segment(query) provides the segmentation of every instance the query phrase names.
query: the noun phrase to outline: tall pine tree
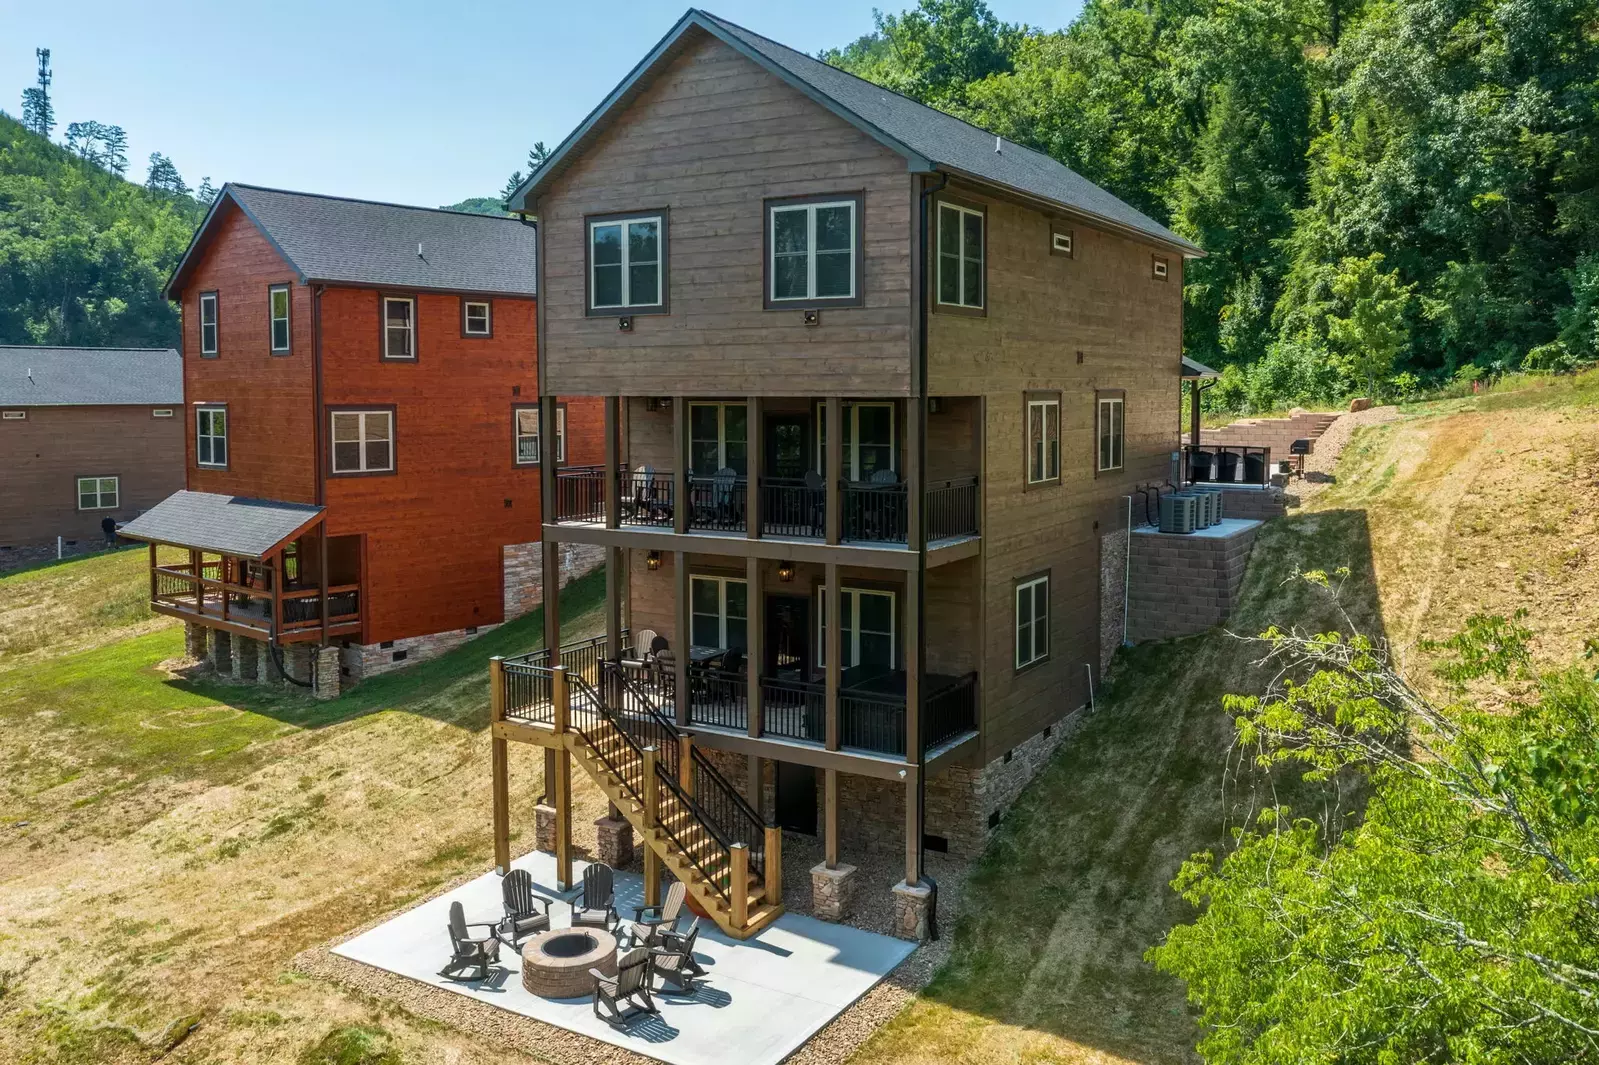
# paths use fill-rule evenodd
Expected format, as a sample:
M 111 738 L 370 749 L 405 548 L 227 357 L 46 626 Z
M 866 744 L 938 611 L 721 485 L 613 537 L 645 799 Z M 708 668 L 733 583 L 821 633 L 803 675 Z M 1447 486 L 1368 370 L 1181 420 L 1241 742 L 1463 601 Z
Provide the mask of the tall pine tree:
M 36 57 L 38 61 L 38 79 L 36 85 L 24 90 L 22 97 L 22 121 L 25 128 L 42 137 L 48 138 L 53 130 L 55 121 L 50 92 L 53 75 L 50 66 L 50 50 L 46 48 L 36 48 Z

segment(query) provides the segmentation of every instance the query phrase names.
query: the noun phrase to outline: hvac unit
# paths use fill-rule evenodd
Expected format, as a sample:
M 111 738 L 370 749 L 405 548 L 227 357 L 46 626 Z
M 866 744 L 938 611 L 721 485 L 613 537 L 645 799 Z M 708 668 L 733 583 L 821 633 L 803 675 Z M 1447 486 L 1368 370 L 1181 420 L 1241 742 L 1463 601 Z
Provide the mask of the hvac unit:
M 1190 488 L 1179 494 L 1192 498 L 1195 508 L 1194 529 L 1203 529 L 1215 524 L 1215 505 L 1212 493 Z
M 1192 533 L 1197 526 L 1197 497 L 1190 495 L 1173 493 L 1162 497 L 1160 501 L 1160 531 L 1164 533 Z

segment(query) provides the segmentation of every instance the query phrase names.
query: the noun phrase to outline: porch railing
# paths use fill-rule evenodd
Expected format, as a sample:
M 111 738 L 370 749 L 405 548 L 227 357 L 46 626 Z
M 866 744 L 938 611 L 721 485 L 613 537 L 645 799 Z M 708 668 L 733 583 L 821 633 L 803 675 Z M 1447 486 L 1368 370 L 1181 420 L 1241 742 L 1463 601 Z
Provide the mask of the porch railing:
M 747 679 L 741 674 L 725 672 L 719 668 L 691 665 L 689 671 L 690 690 L 689 705 L 690 723 L 743 730 L 748 728 Z
M 588 522 L 603 522 L 605 518 L 604 468 L 599 466 L 569 467 L 557 470 L 555 479 L 556 491 L 555 521 Z
M 1190 483 L 1212 483 L 1254 485 L 1264 486 L 1270 483 L 1271 461 L 1271 448 L 1240 445 L 1190 445 L 1184 445 L 1185 467 L 1185 482 Z
M 280 624 L 283 629 L 314 627 L 320 625 L 322 617 L 320 588 L 282 592 Z M 328 590 L 328 618 L 330 624 L 348 622 L 360 616 L 359 585 L 331 586 Z
M 717 481 L 714 477 L 692 476 L 688 482 L 689 502 L 689 528 L 697 530 L 744 532 L 747 526 L 747 481 L 743 476 L 731 481 Z
M 975 730 L 977 726 L 977 672 L 970 672 L 931 692 L 924 699 L 922 738 L 924 750 L 932 750 L 948 740 L 963 733 Z
M 541 724 L 553 724 L 552 695 L 550 684 L 550 656 L 547 648 L 504 659 L 506 716 L 510 718 Z M 598 686 L 602 681 L 606 636 L 599 636 L 563 648 L 560 658 L 570 677 L 580 678 L 592 686 Z M 622 633 L 624 645 L 629 635 L 625 628 Z
M 822 743 L 826 738 L 826 705 L 825 686 L 819 683 L 766 677 L 761 679 L 763 729 L 766 735 Z
M 846 541 L 880 543 L 905 543 L 907 538 L 907 492 L 905 484 L 866 484 L 846 481 L 841 487 L 843 518 L 842 538 Z
M 620 524 L 625 526 L 674 527 L 674 474 L 670 471 L 652 471 L 624 470 L 619 473 Z
M 905 735 L 906 703 L 904 696 L 862 692 L 857 689 L 841 689 L 839 693 L 839 742 L 842 747 L 851 747 L 902 756 L 906 753 Z
M 826 490 L 820 485 L 808 486 L 802 478 L 761 478 L 762 525 L 764 534 L 771 535 L 821 538 L 825 535 Z
M 929 542 L 961 536 L 977 535 L 978 531 L 979 497 L 977 476 L 936 482 L 928 487 L 925 498 L 926 537 Z

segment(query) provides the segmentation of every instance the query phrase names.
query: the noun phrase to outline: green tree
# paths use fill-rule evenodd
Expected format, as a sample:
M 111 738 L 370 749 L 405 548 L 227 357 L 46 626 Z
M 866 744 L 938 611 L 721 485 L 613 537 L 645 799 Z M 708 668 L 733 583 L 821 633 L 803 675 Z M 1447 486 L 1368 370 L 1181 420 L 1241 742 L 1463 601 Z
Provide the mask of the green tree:
M 997 20 L 983 0 L 920 0 L 915 8 L 898 15 L 886 15 L 874 10 L 875 31 L 843 48 L 824 51 L 820 59 L 943 110 L 956 110 L 965 104 L 968 88 L 991 75 L 1008 71 L 1024 30 Z
M 1177 927 L 1149 955 L 1160 969 L 1183 978 L 1206 1026 L 1200 1051 L 1214 1065 L 1317 1061 L 1378 1065 L 1412 1061 L 1537 1062 L 1593 1060 L 1599 1049 L 1599 690 L 1590 666 L 1533 677 L 1532 697 L 1500 710 L 1477 706 L 1470 695 L 1484 684 L 1528 677 L 1527 632 L 1516 619 L 1475 616 L 1460 635 L 1430 649 L 1447 653 L 1439 674 L 1451 689 L 1447 706 L 1434 701 L 1404 680 L 1381 642 L 1359 635 L 1268 631 L 1261 638 L 1267 661 L 1283 679 L 1263 696 L 1229 696 L 1225 705 L 1237 718 L 1239 762 L 1270 778 L 1299 774 L 1326 787 L 1330 798 L 1319 819 L 1274 804 L 1237 830 L 1230 853 L 1194 855 L 1173 884 L 1202 913 L 1194 924 Z
M 1328 340 L 1332 346 L 1336 365 L 1350 381 L 1366 387 L 1368 394 L 1375 395 L 1377 382 L 1392 374 L 1396 357 L 1405 346 L 1409 337 L 1404 314 L 1412 296 L 1412 287 L 1400 284 L 1397 271 L 1380 272 L 1383 254 L 1374 253 L 1363 258 L 1345 258 L 1331 284 L 1332 293 L 1345 313 L 1328 315 L 1326 321 Z
M 151 191 L 184 196 L 190 195 L 190 189 L 175 166 L 169 158 L 158 152 L 153 152 L 149 159 L 149 167 L 145 187 Z
M 48 138 L 56 125 L 50 92 L 53 76 L 50 65 L 50 49 L 39 47 L 36 51 L 37 66 L 37 84 L 26 89 L 22 93 L 22 120 L 24 127 L 39 136 Z

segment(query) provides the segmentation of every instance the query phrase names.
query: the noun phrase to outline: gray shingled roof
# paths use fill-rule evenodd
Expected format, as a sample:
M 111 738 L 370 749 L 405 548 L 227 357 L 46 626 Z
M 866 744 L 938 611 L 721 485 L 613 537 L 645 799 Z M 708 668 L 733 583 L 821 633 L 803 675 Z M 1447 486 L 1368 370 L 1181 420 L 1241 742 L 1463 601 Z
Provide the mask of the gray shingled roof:
M 611 109 L 633 98 L 653 67 L 677 52 L 679 39 L 693 26 L 713 35 L 908 157 L 914 167 L 947 171 L 1032 197 L 1200 256 L 1203 250 L 1052 158 L 843 71 L 707 12 L 691 8 L 659 45 L 511 197 L 512 207 L 525 204 L 527 197 L 565 166 L 565 158 L 598 129 Z
M 29 346 L 0 346 L 0 406 L 120 405 L 181 405 L 183 401 L 182 360 L 175 349 L 88 348 Z
M 301 281 L 527 296 L 536 295 L 536 230 L 517 219 L 285 191 L 228 182 L 167 286 L 169 296 L 180 290 L 195 255 L 221 204 L 230 201 L 242 209 L 299 275 Z
M 1181 362 L 1182 371 L 1180 375 L 1184 378 L 1203 378 L 1220 377 L 1219 372 L 1187 356 L 1183 356 Z
M 119 528 L 124 537 L 258 559 L 263 558 L 322 513 L 323 508 L 312 505 L 181 490 Z

